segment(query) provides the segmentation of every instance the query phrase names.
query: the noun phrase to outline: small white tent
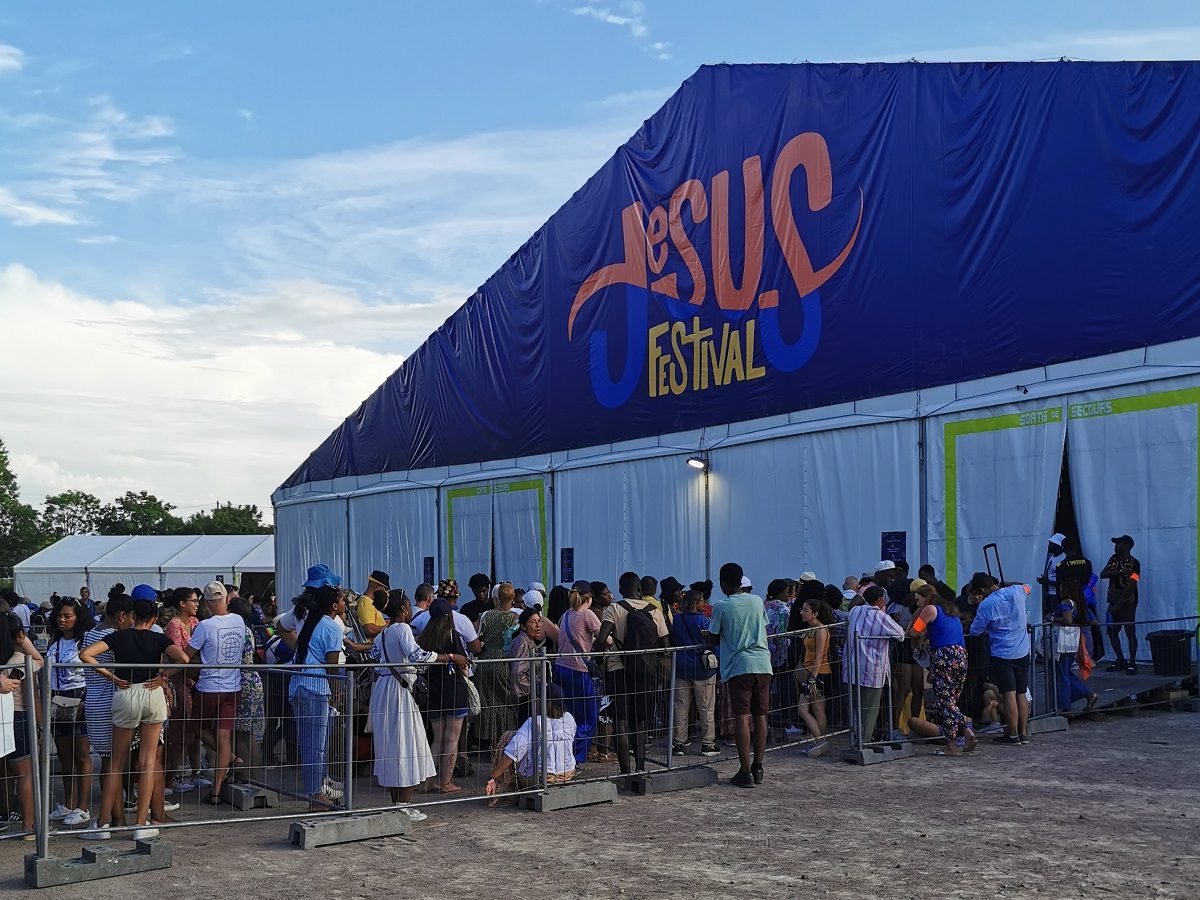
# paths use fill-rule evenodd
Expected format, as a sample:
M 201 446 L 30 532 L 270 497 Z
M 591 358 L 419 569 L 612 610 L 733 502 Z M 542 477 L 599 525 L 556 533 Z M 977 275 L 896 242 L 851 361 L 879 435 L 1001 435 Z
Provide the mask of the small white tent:
M 274 536 L 252 535 L 212 536 L 114 536 L 76 535 L 65 538 L 14 566 L 14 588 L 18 594 L 40 603 L 56 592 L 64 596 L 77 596 L 81 586 L 89 587 L 94 598 L 103 599 L 112 585 L 121 582 L 127 589 L 144 582 L 159 590 L 181 584 L 194 585 L 220 578 L 228 582 L 246 572 L 274 572 Z
M 88 586 L 88 565 L 130 540 L 127 536 L 73 535 L 64 538 L 14 566 L 14 590 L 20 595 L 38 603 L 47 600 L 54 592 L 64 596 L 78 596 L 81 586 Z

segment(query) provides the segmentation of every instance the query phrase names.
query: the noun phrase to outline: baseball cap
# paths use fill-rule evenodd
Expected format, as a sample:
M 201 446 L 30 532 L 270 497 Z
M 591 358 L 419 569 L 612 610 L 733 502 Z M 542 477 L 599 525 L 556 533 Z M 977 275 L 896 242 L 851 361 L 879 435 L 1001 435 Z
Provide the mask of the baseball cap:
M 743 574 L 740 585 L 742 589 L 749 589 L 752 587 L 752 583 L 749 577 Z
M 577 580 L 571 586 L 571 590 L 579 592 L 582 596 L 588 596 L 593 594 L 592 586 L 590 582 L 583 580 Z
M 895 563 L 891 560 L 882 560 L 878 563 L 877 563 L 874 570 L 876 573 L 886 571 L 891 571 L 896 569 Z
M 224 599 L 228 596 L 225 586 L 221 582 L 213 581 L 205 585 L 203 589 L 203 594 L 205 599 L 210 601 L 216 599 Z
M 544 596 L 546 592 L 544 584 L 539 581 L 533 581 L 527 586 L 526 591 L 535 591 Z
M 135 601 L 143 600 L 156 601 L 158 597 L 157 591 L 149 585 L 143 583 L 135 586 L 132 591 L 130 597 Z
M 1132 548 L 1135 543 L 1133 538 L 1128 533 L 1111 539 L 1113 544 L 1124 543 L 1128 543 Z
M 1049 537 L 1049 543 L 1061 546 L 1063 545 L 1066 539 L 1064 534 L 1056 532 Z
M 805 571 L 800 575 L 798 580 L 802 582 L 815 581 L 818 579 L 815 573 L 811 571 Z
M 928 582 L 923 579 L 918 578 L 912 580 L 909 585 L 909 592 L 915 592 L 920 589 L 928 586 Z
M 858 594 L 854 591 L 849 590 L 845 590 L 841 593 L 844 600 L 853 600 L 857 598 Z
M 525 591 L 521 598 L 522 605 L 526 608 L 541 607 L 544 601 L 544 597 L 541 592 L 531 587 Z

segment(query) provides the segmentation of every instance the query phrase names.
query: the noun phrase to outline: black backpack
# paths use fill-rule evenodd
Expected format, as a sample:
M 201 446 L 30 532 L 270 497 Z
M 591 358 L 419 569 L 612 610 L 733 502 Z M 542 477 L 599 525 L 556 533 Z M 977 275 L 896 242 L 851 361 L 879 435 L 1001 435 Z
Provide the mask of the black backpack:
M 620 649 L 627 651 L 649 651 L 658 649 L 659 638 L 657 625 L 653 617 L 653 605 L 642 608 L 635 607 L 625 599 L 619 603 L 627 612 L 625 631 L 625 638 Z M 627 675 L 643 681 L 649 681 L 653 674 L 658 655 L 649 653 L 624 657 L 623 662 Z

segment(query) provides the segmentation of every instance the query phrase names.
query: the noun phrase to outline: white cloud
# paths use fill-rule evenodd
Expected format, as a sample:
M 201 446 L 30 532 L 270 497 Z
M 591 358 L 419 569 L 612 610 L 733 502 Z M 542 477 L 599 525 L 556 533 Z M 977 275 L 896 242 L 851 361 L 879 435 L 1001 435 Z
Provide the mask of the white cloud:
M 248 122 L 254 120 L 254 111 L 246 108 L 240 108 L 235 111 L 242 119 Z
M 6 347 L 5 378 L 0 390 L 5 439 L 27 503 L 72 486 L 91 490 L 106 500 L 129 489 L 146 489 L 179 506 L 201 506 L 222 498 L 269 505 L 269 493 L 353 408 L 401 363 L 400 353 L 371 351 L 355 345 L 362 332 L 375 329 L 393 336 L 404 333 L 403 314 L 374 307 L 349 294 L 312 283 L 280 284 L 274 292 L 184 305 L 156 305 L 82 295 L 16 264 L 0 269 L 0 317 L 9 333 L 25 338 Z
M 594 3 L 573 7 L 571 14 L 626 29 L 634 40 L 648 53 L 654 58 L 662 60 L 670 59 L 669 44 L 661 41 L 649 42 L 650 30 L 645 20 L 645 5 L 639 0 L 621 0 L 616 7 Z
M 79 221 L 69 213 L 18 198 L 9 190 L 0 185 L 0 217 L 8 220 L 20 226 L 30 226 L 48 224 L 71 225 Z
M 0 74 L 10 72 L 20 71 L 24 65 L 24 53 L 17 47 L 5 44 L 0 44 Z

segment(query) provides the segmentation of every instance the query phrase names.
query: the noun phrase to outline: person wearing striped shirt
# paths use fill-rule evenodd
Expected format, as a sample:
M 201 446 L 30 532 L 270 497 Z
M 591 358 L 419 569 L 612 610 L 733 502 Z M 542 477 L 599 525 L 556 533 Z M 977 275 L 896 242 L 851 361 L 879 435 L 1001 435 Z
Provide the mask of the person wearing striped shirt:
M 888 597 L 883 588 L 873 584 L 863 595 L 864 602 L 850 611 L 848 623 L 846 661 L 842 671 L 846 683 L 859 685 L 861 700 L 858 723 L 860 739 L 864 742 L 872 740 L 876 727 L 883 690 L 890 684 L 890 667 L 889 640 L 902 641 L 905 637 L 904 629 L 884 609 Z

